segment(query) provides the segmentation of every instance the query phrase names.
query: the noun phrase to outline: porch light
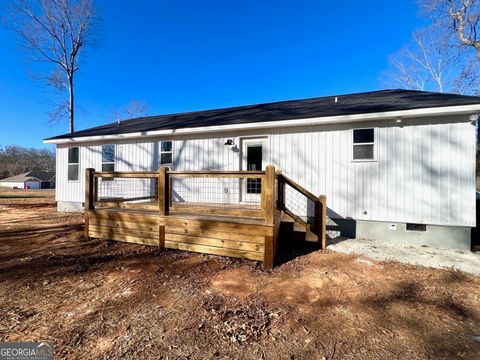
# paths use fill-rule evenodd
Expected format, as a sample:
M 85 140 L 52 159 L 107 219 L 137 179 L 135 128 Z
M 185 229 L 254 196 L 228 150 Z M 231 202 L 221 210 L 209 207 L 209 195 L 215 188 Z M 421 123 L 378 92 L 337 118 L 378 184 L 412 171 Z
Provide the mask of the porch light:
M 226 146 L 230 146 L 235 145 L 234 140 L 230 138 L 229 139 L 228 138 L 224 144 Z

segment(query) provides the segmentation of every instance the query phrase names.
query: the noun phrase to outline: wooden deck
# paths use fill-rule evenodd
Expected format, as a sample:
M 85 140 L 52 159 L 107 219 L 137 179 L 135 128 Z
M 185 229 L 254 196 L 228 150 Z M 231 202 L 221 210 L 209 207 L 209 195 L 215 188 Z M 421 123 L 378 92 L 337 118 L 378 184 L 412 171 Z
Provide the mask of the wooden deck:
M 262 262 L 264 268 L 269 269 L 273 267 L 283 213 L 279 207 L 276 191 L 279 186 L 273 166 L 269 166 L 265 172 L 216 172 L 203 173 L 173 172 L 170 176 L 218 178 L 222 179 L 235 177 L 261 179 L 262 185 L 259 204 L 231 204 L 196 202 L 172 202 L 172 191 L 168 169 L 162 168 L 158 174 L 144 173 L 140 178 L 157 177 L 156 193 L 151 200 L 148 195 L 141 199 L 137 196 L 128 198 L 116 197 L 113 202 L 111 197 L 105 197 L 106 201 L 102 201 L 99 191 L 98 178 L 105 176 L 111 178 L 135 178 L 131 173 L 96 173 L 91 169 L 87 169 L 86 177 L 87 181 L 85 207 L 85 236 L 156 246 L 162 249 L 174 249 L 241 258 Z

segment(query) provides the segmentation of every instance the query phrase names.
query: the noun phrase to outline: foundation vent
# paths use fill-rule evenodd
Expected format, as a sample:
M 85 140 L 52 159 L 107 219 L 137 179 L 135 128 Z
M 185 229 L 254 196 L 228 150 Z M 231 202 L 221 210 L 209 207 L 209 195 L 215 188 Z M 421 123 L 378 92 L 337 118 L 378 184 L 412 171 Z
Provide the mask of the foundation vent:
M 406 230 L 409 231 L 420 231 L 425 232 L 426 230 L 426 226 L 427 225 L 423 224 L 407 223 L 406 226 Z

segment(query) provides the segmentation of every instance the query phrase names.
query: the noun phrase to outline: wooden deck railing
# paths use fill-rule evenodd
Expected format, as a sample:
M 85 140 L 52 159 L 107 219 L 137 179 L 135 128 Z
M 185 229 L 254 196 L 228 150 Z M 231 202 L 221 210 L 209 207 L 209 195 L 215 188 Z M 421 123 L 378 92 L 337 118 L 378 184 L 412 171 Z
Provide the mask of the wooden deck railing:
M 148 210 L 156 210 L 157 195 L 156 186 L 158 179 L 158 172 L 95 172 L 94 169 L 86 169 L 85 200 L 85 210 L 91 210 L 98 208 L 132 208 Z
M 173 212 L 231 216 L 263 219 L 265 224 L 273 224 L 276 207 L 275 198 L 275 168 L 268 165 L 265 171 L 172 171 L 167 167 L 161 167 L 158 172 L 96 172 L 92 169 L 86 169 L 85 202 L 85 210 L 90 211 L 98 208 L 135 209 L 145 211 L 156 211 L 161 216 L 167 216 Z

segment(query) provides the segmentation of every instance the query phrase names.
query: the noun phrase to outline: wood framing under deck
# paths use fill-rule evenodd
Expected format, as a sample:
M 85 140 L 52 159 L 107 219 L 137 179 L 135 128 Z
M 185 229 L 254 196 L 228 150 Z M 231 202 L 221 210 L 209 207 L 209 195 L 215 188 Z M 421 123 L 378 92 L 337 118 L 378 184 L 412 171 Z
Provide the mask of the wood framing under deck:
M 157 173 L 96 173 L 88 168 L 86 173 L 85 228 L 85 236 L 156 246 L 162 249 L 174 249 L 241 258 L 262 262 L 264 268 L 270 269 L 273 267 L 278 241 L 282 213 L 277 196 L 278 189 L 283 187 L 273 166 L 268 166 L 265 172 L 169 172 L 167 168 L 163 168 Z M 255 195 L 257 203 L 251 204 L 235 203 L 178 202 L 172 201 L 172 179 L 175 175 L 180 178 L 227 179 L 255 185 L 257 181 L 261 181 L 261 192 Z M 153 193 L 149 196 L 134 196 L 126 197 L 100 196 L 99 178 L 109 178 L 104 187 L 113 187 L 110 178 L 119 178 L 131 179 L 136 177 L 142 181 L 154 179 Z

